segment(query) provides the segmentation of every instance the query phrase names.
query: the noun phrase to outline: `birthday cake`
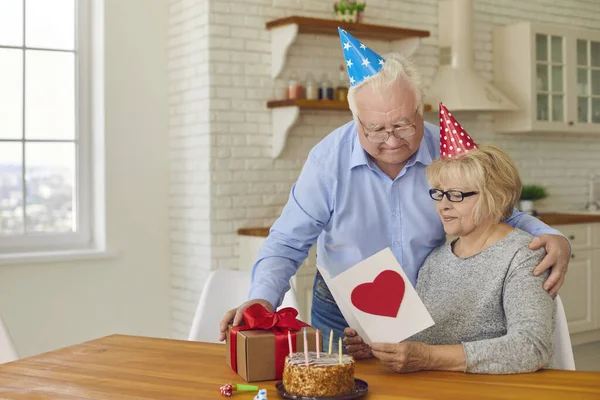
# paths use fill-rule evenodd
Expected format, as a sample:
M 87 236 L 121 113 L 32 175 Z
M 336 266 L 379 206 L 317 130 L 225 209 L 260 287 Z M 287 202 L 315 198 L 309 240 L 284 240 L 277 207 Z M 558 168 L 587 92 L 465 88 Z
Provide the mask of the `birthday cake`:
M 308 352 L 308 367 L 306 364 L 306 358 L 304 353 L 293 353 L 286 358 L 283 374 L 283 385 L 287 393 L 298 396 L 312 396 L 317 397 L 338 396 L 352 393 L 355 389 L 355 384 L 354 375 L 355 369 L 353 357 L 346 355 L 342 355 L 341 362 L 338 354 L 334 354 L 320 353 L 320 357 L 317 358 L 317 352 Z

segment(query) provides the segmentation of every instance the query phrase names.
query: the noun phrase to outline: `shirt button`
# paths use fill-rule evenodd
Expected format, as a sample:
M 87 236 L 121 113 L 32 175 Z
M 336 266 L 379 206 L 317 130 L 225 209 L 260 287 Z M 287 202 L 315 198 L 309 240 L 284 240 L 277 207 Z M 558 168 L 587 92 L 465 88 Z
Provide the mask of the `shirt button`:
M 395 241 L 394 244 L 394 246 L 398 247 L 400 245 L 399 241 Z
M 393 216 L 396 217 L 398 216 L 398 212 L 393 212 Z

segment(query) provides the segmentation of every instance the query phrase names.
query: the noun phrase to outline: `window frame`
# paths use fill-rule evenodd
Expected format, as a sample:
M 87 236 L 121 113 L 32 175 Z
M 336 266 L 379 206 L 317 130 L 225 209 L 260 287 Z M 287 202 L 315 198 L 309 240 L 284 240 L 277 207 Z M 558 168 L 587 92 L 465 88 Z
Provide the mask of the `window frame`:
M 92 52 L 91 11 L 89 0 L 74 0 L 75 8 L 75 44 L 74 48 L 75 58 L 75 138 L 71 140 L 59 140 L 55 142 L 66 142 L 75 144 L 75 169 L 74 173 L 75 185 L 73 204 L 75 223 L 75 231 L 62 233 L 25 233 L 0 236 L 0 256 L 28 253 L 45 253 L 54 251 L 79 250 L 94 247 L 93 232 L 93 178 L 92 168 L 91 147 L 93 142 L 91 119 L 91 95 L 92 81 L 91 60 Z M 24 40 L 21 46 L 1 46 L 5 48 L 11 48 L 23 50 L 23 114 L 25 111 L 25 79 L 26 59 L 25 52 L 29 49 L 52 51 L 56 49 L 28 48 Z M 19 139 L 1 141 L 22 143 L 33 142 L 52 142 L 52 140 L 28 140 L 23 136 Z M 23 0 L 23 36 L 26 30 L 26 0 Z M 22 172 L 25 173 L 26 155 L 22 149 L 24 155 Z M 25 177 L 23 176 L 23 193 L 25 194 Z M 24 219 L 24 229 L 26 223 Z

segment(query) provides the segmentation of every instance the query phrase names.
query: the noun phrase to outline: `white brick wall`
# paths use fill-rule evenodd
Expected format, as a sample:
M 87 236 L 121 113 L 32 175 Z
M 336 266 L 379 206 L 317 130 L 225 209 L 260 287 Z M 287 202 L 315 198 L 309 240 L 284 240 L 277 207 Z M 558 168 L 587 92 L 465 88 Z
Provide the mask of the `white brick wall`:
M 208 49 L 209 45 L 208 0 L 171 0 L 169 8 L 168 51 L 169 113 L 171 182 L 170 187 L 171 286 L 172 290 L 171 313 L 173 337 L 186 338 L 202 286 L 211 267 L 210 261 L 213 253 L 211 231 L 211 176 L 210 172 L 211 130 L 209 106 L 212 95 L 209 84 L 209 65 Z
M 301 34 L 289 52 L 289 58 L 280 80 L 273 82 L 270 77 L 270 33 L 263 27 L 268 20 L 291 15 L 330 17 L 332 0 L 172 0 L 170 27 L 168 42 L 171 60 L 169 64 L 171 119 L 172 184 L 171 188 L 172 246 L 173 326 L 175 337 L 186 336 L 205 276 L 211 268 L 237 268 L 237 228 L 247 226 L 269 226 L 278 215 L 311 147 L 333 129 L 349 120 L 349 112 L 302 111 L 297 125 L 293 128 L 281 157 L 272 161 L 270 114 L 264 103 L 280 94 L 286 78 L 296 71 L 303 79 L 309 71 L 318 80 L 324 72 L 336 83 L 340 63 L 339 38 Z M 457 116 L 463 125 L 482 142 L 497 144 L 506 149 L 518 162 L 525 182 L 538 182 L 548 185 L 552 197 L 539 204 L 545 209 L 582 206 L 586 199 L 587 177 L 591 171 L 600 172 L 600 138 L 552 135 L 539 137 L 525 135 L 503 136 L 493 133 L 489 114 L 468 114 Z M 475 67 L 488 79 L 492 78 L 492 29 L 495 24 L 507 24 L 527 20 L 556 23 L 585 28 L 597 28 L 600 24 L 600 0 L 475 0 Z M 416 55 L 416 60 L 423 72 L 425 86 L 429 84 L 437 67 L 437 0 L 368 0 L 365 22 L 430 30 L 431 37 L 424 40 Z M 366 41 L 376 52 L 384 53 L 395 48 L 386 42 Z

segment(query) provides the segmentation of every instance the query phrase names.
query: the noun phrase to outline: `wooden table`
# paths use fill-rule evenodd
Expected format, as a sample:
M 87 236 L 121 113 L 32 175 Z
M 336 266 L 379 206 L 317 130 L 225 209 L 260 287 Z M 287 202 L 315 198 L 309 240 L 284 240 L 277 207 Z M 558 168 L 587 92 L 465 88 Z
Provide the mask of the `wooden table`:
M 0 366 L 0 399 L 102 399 L 119 400 L 152 399 L 221 399 L 218 388 L 227 382 L 242 383 L 241 379 L 225 363 L 224 345 L 118 335 L 114 335 L 6 364 Z M 400 375 L 392 372 L 374 359 L 357 363 L 356 376 L 369 382 L 369 394 L 365 399 L 545 399 L 600 399 L 600 373 L 564 371 L 542 371 L 532 374 L 501 376 L 471 375 L 462 373 L 426 372 Z M 267 388 L 270 399 L 278 399 L 273 382 L 258 382 L 258 386 Z M 252 399 L 256 393 L 237 393 L 231 399 Z

